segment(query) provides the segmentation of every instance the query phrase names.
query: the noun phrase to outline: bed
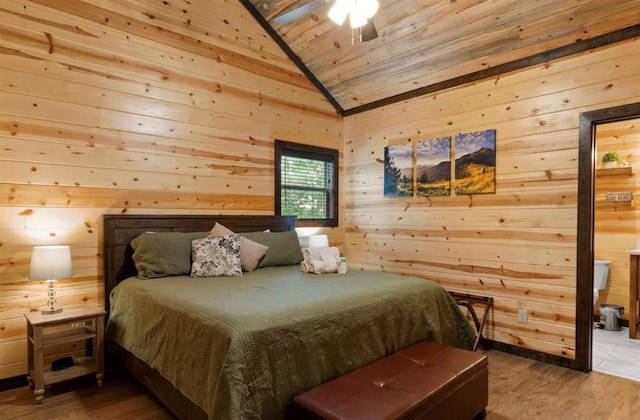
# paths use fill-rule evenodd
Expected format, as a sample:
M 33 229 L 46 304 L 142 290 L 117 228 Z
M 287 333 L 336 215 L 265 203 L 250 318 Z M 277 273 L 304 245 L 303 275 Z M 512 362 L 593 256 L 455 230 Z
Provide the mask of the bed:
M 421 340 L 430 340 L 457 347 L 471 349 L 476 333 L 449 294 L 439 286 L 426 280 L 396 275 L 350 270 L 345 274 L 311 274 L 301 272 L 299 264 L 269 265 L 231 277 L 191 277 L 187 274 L 141 280 L 133 260 L 131 241 L 148 232 L 196 232 L 204 237 L 216 222 L 245 237 L 260 231 L 254 238 L 295 236 L 295 218 L 278 216 L 104 215 L 105 297 L 108 314 L 107 349 L 142 383 L 178 417 L 190 419 L 286 419 L 293 396 Z

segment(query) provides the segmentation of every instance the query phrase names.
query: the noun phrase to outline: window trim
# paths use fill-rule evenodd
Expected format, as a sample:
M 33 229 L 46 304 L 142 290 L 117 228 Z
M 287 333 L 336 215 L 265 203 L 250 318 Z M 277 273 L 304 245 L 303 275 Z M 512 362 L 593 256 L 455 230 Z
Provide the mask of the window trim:
M 323 219 L 296 219 L 296 227 L 338 227 L 339 179 L 338 180 L 339 166 L 339 150 L 279 140 L 275 140 L 275 181 L 274 185 L 275 193 L 275 215 L 281 215 L 281 207 L 282 193 L 281 164 L 282 156 L 300 157 L 309 159 L 320 160 L 326 162 L 333 162 L 333 195 L 334 199 L 329 203 L 331 212 L 334 217 Z

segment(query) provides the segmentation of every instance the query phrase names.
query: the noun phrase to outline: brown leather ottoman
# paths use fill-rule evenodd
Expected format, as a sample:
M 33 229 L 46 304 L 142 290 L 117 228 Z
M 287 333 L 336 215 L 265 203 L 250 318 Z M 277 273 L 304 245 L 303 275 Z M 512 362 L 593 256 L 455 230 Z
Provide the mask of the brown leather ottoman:
M 483 418 L 488 401 L 488 361 L 486 356 L 469 351 L 424 341 L 408 347 L 305 392 L 295 397 L 293 410 L 294 418 L 303 419 L 428 419 L 467 420 L 477 417 Z

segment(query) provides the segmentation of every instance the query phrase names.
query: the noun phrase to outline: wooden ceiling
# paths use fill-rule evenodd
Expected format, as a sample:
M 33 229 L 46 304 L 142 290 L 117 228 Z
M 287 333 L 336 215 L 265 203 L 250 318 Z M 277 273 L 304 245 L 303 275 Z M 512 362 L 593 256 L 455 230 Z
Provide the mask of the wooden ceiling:
M 275 37 L 279 37 L 299 60 L 304 72 L 307 68 L 314 80 L 341 113 L 349 114 L 444 88 L 510 70 L 639 35 L 640 31 L 640 0 L 541 0 L 533 1 L 511 0 L 380 0 L 380 8 L 373 20 L 380 37 L 367 42 L 352 41 L 352 32 L 347 22 L 339 27 L 326 16 L 334 0 L 240 0 Z M 277 17 L 307 4 L 310 11 L 289 23 L 278 23 Z

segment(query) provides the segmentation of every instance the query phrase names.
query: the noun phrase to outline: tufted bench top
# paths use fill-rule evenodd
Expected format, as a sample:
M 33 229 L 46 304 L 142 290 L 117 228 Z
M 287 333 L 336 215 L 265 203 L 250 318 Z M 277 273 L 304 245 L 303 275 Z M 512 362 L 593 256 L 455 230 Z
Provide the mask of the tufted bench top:
M 484 355 L 432 342 L 422 341 L 305 392 L 294 398 L 293 416 L 300 419 L 367 419 L 428 419 L 467 420 L 477 417 L 483 417 L 488 403 L 488 360 Z

